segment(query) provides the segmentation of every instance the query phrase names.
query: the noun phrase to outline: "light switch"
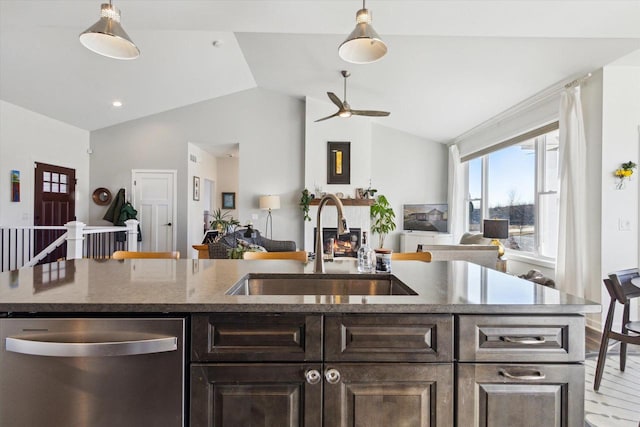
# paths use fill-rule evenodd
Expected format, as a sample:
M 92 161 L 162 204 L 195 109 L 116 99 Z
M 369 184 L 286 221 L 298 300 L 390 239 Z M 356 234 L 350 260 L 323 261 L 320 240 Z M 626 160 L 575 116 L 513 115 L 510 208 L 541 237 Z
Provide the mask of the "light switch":
M 619 222 L 618 227 L 619 227 L 619 231 L 631 231 L 631 221 L 627 218 L 619 218 Z

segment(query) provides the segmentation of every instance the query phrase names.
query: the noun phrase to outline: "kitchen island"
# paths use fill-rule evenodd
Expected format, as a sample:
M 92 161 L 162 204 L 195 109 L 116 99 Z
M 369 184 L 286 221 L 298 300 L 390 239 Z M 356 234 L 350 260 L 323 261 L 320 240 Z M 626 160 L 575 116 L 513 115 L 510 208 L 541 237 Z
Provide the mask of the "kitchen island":
M 188 341 L 186 356 L 189 371 L 187 409 L 189 425 L 349 426 L 354 425 L 474 426 L 583 425 L 584 373 L 584 314 L 601 310 L 597 304 L 489 269 L 462 261 L 424 263 L 411 261 L 393 262 L 393 275 L 416 295 L 226 295 L 248 275 L 312 275 L 312 266 L 293 261 L 180 260 L 73 260 L 0 274 L 0 311 L 9 317 L 67 316 L 88 317 L 183 316 L 186 320 Z M 368 277 L 357 274 L 353 259 L 326 263 L 327 274 L 339 277 Z

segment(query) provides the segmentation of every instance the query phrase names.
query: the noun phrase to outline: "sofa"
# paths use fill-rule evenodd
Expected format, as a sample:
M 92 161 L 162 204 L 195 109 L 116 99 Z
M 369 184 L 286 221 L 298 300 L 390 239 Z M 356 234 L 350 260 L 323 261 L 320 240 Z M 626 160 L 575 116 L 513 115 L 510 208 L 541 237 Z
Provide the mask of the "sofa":
M 447 245 L 418 245 L 417 251 L 431 252 L 433 261 L 463 260 L 494 269 L 498 268 L 498 247 L 490 244 L 491 240 L 483 237 L 482 234 L 476 234 L 466 233 L 462 236 L 459 244 Z
M 219 239 L 206 245 L 193 245 L 199 252 L 199 258 L 204 258 L 203 253 L 204 247 L 208 252 L 208 258 L 213 259 L 225 259 L 229 258 L 229 250 L 237 247 L 241 243 L 249 246 L 260 247 L 269 252 L 283 252 L 296 251 L 296 245 L 295 241 L 269 239 L 261 235 L 259 231 L 254 229 L 239 229 L 234 232 L 225 234 Z

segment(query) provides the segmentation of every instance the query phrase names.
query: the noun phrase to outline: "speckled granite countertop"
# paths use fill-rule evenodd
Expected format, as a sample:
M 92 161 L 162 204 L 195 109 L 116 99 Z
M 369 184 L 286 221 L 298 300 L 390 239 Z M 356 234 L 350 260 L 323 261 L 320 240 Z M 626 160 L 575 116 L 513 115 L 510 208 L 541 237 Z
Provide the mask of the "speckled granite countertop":
M 393 274 L 419 294 L 411 296 L 229 296 L 224 293 L 248 273 L 278 273 L 313 274 L 312 262 L 305 265 L 296 261 L 178 260 L 103 260 L 83 259 L 54 263 L 0 274 L 0 312 L 137 313 L 254 312 L 442 313 L 502 313 L 561 314 L 599 312 L 601 305 L 486 268 L 462 261 L 424 263 L 415 261 L 398 261 L 393 263 Z M 357 274 L 355 260 L 347 259 L 325 264 L 327 273 Z

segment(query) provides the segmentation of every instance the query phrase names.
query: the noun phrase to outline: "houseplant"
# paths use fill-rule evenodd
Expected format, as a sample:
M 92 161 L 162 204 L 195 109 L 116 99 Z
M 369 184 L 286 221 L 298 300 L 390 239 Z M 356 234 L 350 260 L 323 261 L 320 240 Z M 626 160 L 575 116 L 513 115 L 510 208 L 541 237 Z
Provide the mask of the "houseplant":
M 311 218 L 309 214 L 309 209 L 310 203 L 313 198 L 313 196 L 309 191 L 309 190 L 305 188 L 301 193 L 301 196 L 299 205 L 302 211 L 303 211 L 304 219 L 306 221 L 311 221 Z
M 214 210 L 211 216 L 210 228 L 217 230 L 220 234 L 224 234 L 228 231 L 230 227 L 234 227 L 240 225 L 239 221 L 233 218 L 233 217 L 229 211 L 224 212 L 219 208 Z
M 379 235 L 379 248 L 384 247 L 384 240 L 387 234 L 396 228 L 395 221 L 395 214 L 390 204 L 384 195 L 379 195 L 375 200 L 374 204 L 370 208 L 370 216 L 372 221 L 371 228 L 371 232 Z

